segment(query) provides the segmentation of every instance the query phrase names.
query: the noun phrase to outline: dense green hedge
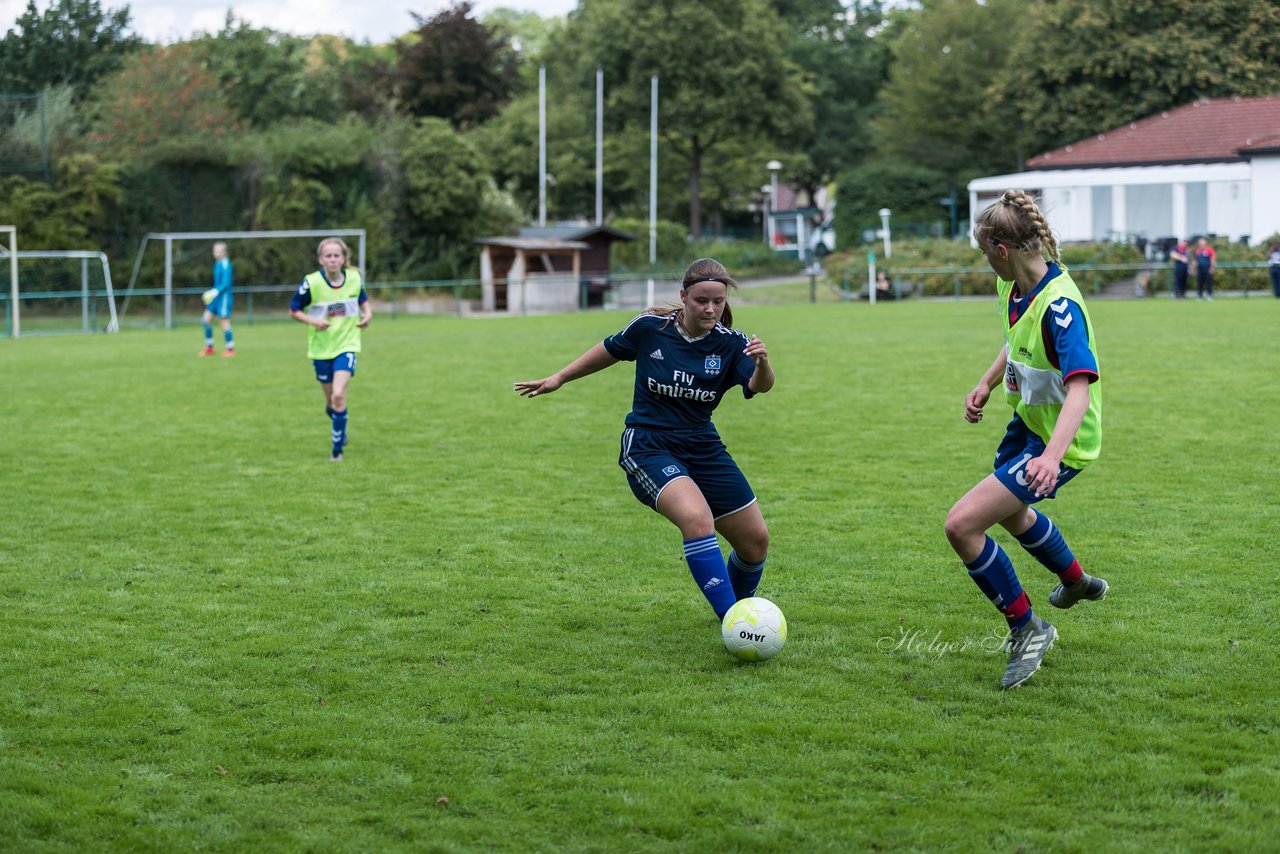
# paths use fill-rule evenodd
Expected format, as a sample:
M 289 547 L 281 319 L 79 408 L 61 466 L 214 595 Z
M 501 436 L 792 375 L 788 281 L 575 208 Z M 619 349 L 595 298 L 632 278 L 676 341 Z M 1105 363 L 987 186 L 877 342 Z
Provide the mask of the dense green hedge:
M 899 240 L 892 244 L 892 258 L 884 258 L 879 246 L 873 248 L 878 269 L 887 269 L 900 287 L 935 296 L 990 294 L 994 292 L 994 278 L 981 253 L 965 240 Z M 1172 279 L 1169 262 L 1148 262 L 1136 246 L 1117 243 L 1083 243 L 1062 246 L 1062 261 L 1074 271 L 1077 283 L 1085 293 L 1095 292 L 1116 282 L 1144 277 L 1156 292 L 1169 290 Z M 1270 288 L 1267 269 L 1237 268 L 1233 264 L 1266 262 L 1270 245 L 1280 239 L 1278 235 L 1257 246 L 1253 247 L 1221 240 L 1214 243 L 1219 267 L 1214 279 L 1217 288 L 1259 290 Z M 856 291 L 865 288 L 868 274 L 868 250 L 835 253 L 827 259 L 824 268 L 829 279 Z M 1117 264 L 1121 269 L 1096 269 Z
M 614 273 L 648 273 L 652 271 L 661 276 L 679 276 L 694 259 L 705 257 L 717 258 L 736 279 L 797 273 L 803 266 L 796 258 L 773 250 L 762 241 L 719 240 L 694 242 L 688 239 L 686 226 L 675 222 L 659 220 L 657 224 L 657 270 L 653 271 L 649 262 L 649 225 L 647 220 L 620 217 L 609 224 L 638 238 L 634 243 L 614 243 L 610 262 Z

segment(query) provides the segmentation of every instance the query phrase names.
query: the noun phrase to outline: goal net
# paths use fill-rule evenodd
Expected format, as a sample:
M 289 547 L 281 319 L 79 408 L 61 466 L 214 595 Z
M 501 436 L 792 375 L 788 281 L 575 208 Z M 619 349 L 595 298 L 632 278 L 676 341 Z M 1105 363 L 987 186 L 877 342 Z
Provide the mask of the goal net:
M 48 179 L 48 147 L 44 99 L 43 94 L 16 94 L 0 92 L 0 174 L 17 174 Z
M 109 261 L 105 253 L 94 251 L 17 251 L 16 232 L 12 226 L 0 226 L 0 241 L 7 236 L 8 241 L 0 246 L 0 281 L 2 285 L 6 334 L 15 337 L 49 334 L 112 332 L 117 330 L 115 301 Z
M 148 233 L 141 241 L 119 311 L 122 325 L 172 328 L 180 322 L 197 322 L 204 309 L 201 294 L 212 286 L 214 243 L 225 243 L 233 271 L 234 312 L 252 319 L 255 313 L 274 314 L 286 313 L 291 295 L 305 275 L 317 269 L 316 247 L 326 237 L 340 237 L 351 247 L 351 263 L 363 271 L 367 281 L 365 229 L 332 229 L 217 232 L 182 232 Z

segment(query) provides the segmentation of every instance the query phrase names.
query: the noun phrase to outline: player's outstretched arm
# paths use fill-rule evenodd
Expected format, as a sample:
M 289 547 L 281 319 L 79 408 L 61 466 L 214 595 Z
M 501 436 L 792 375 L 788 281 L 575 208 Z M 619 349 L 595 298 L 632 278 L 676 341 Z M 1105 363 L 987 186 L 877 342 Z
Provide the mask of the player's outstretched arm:
M 557 373 L 540 380 L 519 381 L 514 384 L 514 389 L 523 397 L 530 397 L 548 394 L 560 388 L 563 384 L 599 371 L 617 363 L 617 359 L 610 355 L 602 343 L 598 343 Z

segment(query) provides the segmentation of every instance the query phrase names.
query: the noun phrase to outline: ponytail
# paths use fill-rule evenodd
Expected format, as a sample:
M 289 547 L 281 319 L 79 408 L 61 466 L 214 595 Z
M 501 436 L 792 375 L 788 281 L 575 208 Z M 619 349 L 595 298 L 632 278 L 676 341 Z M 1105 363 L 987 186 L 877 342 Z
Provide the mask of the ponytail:
M 997 200 L 979 214 L 975 222 L 975 237 L 999 241 L 1008 244 L 1021 252 L 1036 252 L 1046 259 L 1061 265 L 1060 249 L 1044 214 L 1034 197 L 1022 190 L 1008 190 Z

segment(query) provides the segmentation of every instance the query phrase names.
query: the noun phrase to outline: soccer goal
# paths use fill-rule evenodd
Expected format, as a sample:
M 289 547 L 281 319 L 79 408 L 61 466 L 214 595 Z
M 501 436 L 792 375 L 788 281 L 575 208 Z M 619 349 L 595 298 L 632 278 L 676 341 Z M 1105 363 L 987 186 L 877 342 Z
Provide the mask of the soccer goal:
M 114 332 L 118 330 L 114 293 L 109 261 L 105 253 L 87 250 L 52 250 L 18 251 L 16 247 L 16 233 L 12 226 L 0 226 L 0 235 L 9 234 L 8 247 L 0 247 L 0 261 L 6 261 L 9 284 L 5 301 L 6 332 L 12 337 L 71 333 Z
M 365 229 L 350 229 L 148 233 L 142 238 L 119 312 L 122 324 L 127 316 L 131 325 L 174 327 L 177 314 L 198 316 L 203 309 L 199 297 L 211 284 L 214 243 L 225 243 L 232 264 L 237 311 L 253 311 L 254 306 L 271 311 L 287 308 L 288 298 L 305 275 L 317 269 L 316 246 L 325 237 L 340 237 L 352 246 L 352 262 L 368 276 L 366 264 L 367 237 Z
M 5 251 L 8 259 L 8 273 L 9 283 L 8 298 L 5 305 L 6 329 L 7 333 L 13 337 L 18 337 L 19 331 L 19 326 L 15 307 L 18 301 L 19 274 L 18 267 L 16 226 L 0 225 L 0 235 L 7 235 L 8 245 Z

